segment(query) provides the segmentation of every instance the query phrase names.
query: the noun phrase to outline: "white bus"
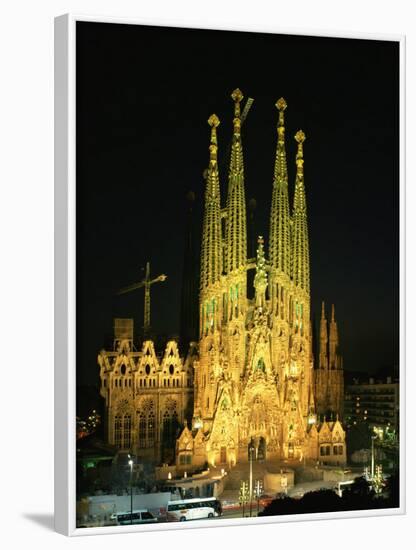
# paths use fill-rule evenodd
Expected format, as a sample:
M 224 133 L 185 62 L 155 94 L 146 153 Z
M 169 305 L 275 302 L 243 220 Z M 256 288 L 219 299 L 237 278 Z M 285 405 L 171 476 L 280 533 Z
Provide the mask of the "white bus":
M 222 511 L 221 504 L 218 499 L 212 497 L 210 498 L 197 498 L 182 500 L 176 500 L 168 502 L 167 511 L 167 521 L 186 521 L 194 519 L 200 519 L 217 517 L 221 515 Z

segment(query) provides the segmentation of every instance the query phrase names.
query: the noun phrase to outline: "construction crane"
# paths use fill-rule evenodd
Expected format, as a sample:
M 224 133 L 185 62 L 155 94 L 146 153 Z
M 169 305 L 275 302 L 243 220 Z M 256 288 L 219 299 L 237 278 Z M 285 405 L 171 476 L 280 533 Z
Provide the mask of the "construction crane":
M 152 284 L 159 282 L 163 282 L 167 279 L 167 275 L 162 274 L 151 280 L 150 273 L 150 262 L 146 263 L 145 275 L 144 279 L 141 281 L 120 289 L 117 293 L 119 295 L 127 293 L 143 287 L 145 292 L 144 297 L 144 323 L 143 328 L 144 336 L 146 339 L 149 335 L 150 327 L 150 288 Z

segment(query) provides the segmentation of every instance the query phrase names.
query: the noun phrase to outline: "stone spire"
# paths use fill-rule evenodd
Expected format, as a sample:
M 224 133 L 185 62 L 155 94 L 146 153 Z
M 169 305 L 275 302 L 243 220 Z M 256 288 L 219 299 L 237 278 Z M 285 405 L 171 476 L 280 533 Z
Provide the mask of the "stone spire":
M 297 170 L 296 175 L 293 216 L 292 262 L 292 274 L 293 280 L 296 286 L 302 289 L 309 295 L 310 288 L 309 271 L 309 255 L 308 232 L 305 190 L 304 185 L 304 171 L 303 166 L 304 162 L 303 155 L 303 143 L 305 139 L 304 131 L 300 130 L 296 133 L 295 138 L 298 144 L 296 159 Z
M 320 325 L 320 338 L 319 361 L 319 368 L 326 369 L 328 368 L 328 355 L 327 351 L 328 347 L 328 342 L 327 321 L 325 315 L 325 305 L 322 301 L 322 307 Z
M 339 343 L 338 338 L 338 331 L 337 324 L 335 320 L 335 308 L 333 303 L 332 306 L 331 319 L 329 329 L 329 369 L 335 369 L 339 367 L 338 352 L 338 347 Z
M 244 181 L 244 173 L 243 154 L 241 136 L 241 117 L 240 104 L 244 96 L 239 89 L 235 89 L 231 96 L 234 101 L 233 137 L 232 142 L 227 201 L 226 249 L 225 253 L 226 267 L 226 272 L 230 273 L 240 268 L 245 266 L 247 257 L 247 242 L 246 211 Z
M 210 158 L 206 182 L 205 199 L 203 223 L 201 254 L 201 268 L 200 287 L 202 291 L 219 280 L 222 273 L 222 253 L 221 230 L 221 217 L 220 192 L 217 153 L 218 148 L 216 130 L 220 122 L 217 116 L 214 114 L 209 117 L 208 123 L 211 127 L 211 142 L 209 148 L 210 154 Z
M 286 102 L 282 97 L 277 101 L 276 106 L 279 112 L 279 117 L 277 129 L 277 143 L 274 174 L 270 220 L 270 231 L 269 254 L 271 268 L 277 271 L 282 272 L 290 276 L 290 215 L 289 208 L 287 164 L 286 160 L 285 139 L 284 112 L 287 106 Z

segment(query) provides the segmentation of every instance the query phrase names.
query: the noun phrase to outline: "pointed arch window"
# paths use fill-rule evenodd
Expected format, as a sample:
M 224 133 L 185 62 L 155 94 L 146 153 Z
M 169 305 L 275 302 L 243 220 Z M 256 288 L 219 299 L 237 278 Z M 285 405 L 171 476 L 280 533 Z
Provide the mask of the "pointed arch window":
M 121 447 L 122 435 L 122 419 L 120 415 L 116 415 L 118 416 L 115 416 L 114 425 L 114 443 L 117 447 Z
M 156 424 L 153 401 L 151 400 L 146 400 L 143 404 L 142 409 L 138 413 L 138 444 L 139 448 L 148 448 L 153 446 L 155 442 Z
M 129 449 L 131 445 L 131 414 L 126 414 L 128 415 L 124 415 L 123 428 L 123 448 L 125 449 Z

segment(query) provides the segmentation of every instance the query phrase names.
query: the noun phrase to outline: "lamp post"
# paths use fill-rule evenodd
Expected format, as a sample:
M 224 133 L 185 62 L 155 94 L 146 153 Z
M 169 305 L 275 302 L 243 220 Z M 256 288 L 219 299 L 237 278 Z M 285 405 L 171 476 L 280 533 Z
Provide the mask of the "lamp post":
M 257 502 L 257 517 L 259 514 L 259 502 L 263 487 L 262 480 L 258 479 L 255 484 L 255 488 L 254 491 Z
M 245 504 L 247 503 L 249 494 L 247 483 L 248 482 L 242 481 L 240 487 L 239 498 L 239 502 L 241 506 L 242 504 L 242 516 L 244 519 L 245 515 Z
M 128 463 L 130 467 L 130 506 L 131 510 L 130 511 L 130 524 L 133 524 L 133 485 L 132 481 L 133 467 L 133 461 L 130 455 L 131 454 L 128 455 L 129 459 Z
M 371 452 L 371 478 L 373 481 L 375 472 L 374 470 L 375 462 L 374 443 L 377 436 L 375 435 L 374 434 L 371 438 L 372 443 Z
M 253 459 L 252 454 L 254 450 L 254 448 L 251 440 L 249 448 L 249 461 L 250 467 L 249 482 L 249 486 L 250 512 L 249 514 L 251 518 L 252 516 L 252 506 L 253 488 L 253 484 L 252 463 Z

